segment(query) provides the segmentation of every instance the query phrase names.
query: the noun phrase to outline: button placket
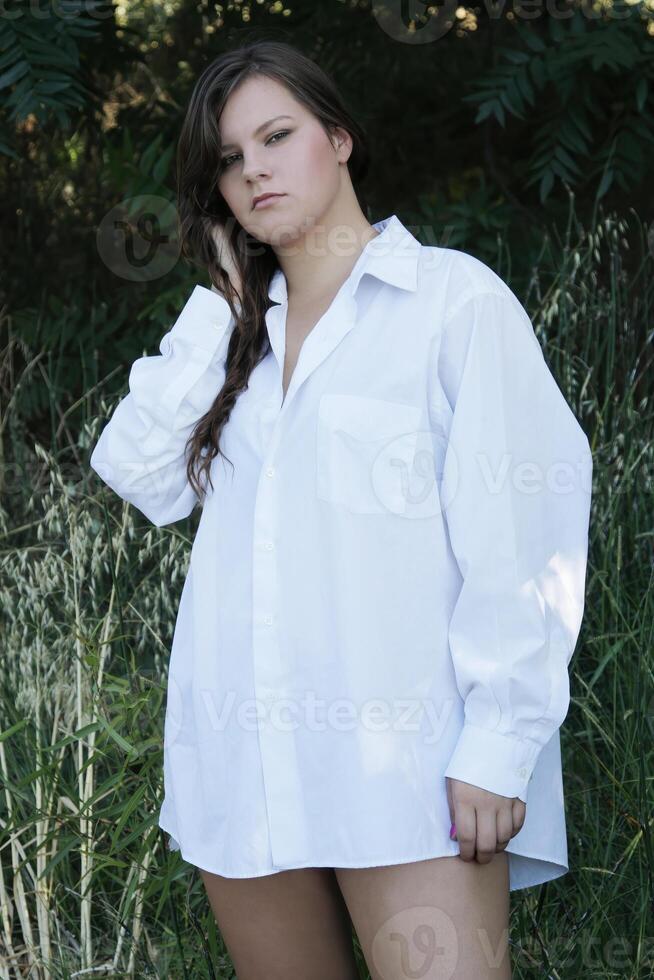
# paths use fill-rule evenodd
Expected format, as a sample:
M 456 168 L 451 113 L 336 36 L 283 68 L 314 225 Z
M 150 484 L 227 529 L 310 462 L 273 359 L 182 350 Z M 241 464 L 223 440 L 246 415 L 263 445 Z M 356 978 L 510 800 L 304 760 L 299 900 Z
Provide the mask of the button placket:
M 356 299 L 344 295 L 336 300 L 306 338 L 297 361 L 286 395 L 282 396 L 281 383 L 285 350 L 285 330 L 287 303 L 270 311 L 267 320 L 273 350 L 278 362 L 280 404 L 275 410 L 275 420 L 258 484 L 254 512 L 253 577 L 253 665 L 255 696 L 270 708 L 287 696 L 284 687 L 289 675 L 281 652 L 284 647 L 279 626 L 279 581 L 277 555 L 279 473 L 272 462 L 279 443 L 283 420 L 299 387 L 324 361 L 354 325 L 356 320 Z M 259 740 L 272 862 L 281 867 L 305 862 L 309 850 L 303 791 L 298 761 L 294 725 L 289 725 L 273 710 L 259 725 Z M 291 716 L 300 728 L 303 720 L 291 712 Z
M 278 506 L 279 480 L 277 469 L 272 463 L 264 461 L 261 477 L 258 484 L 254 510 L 252 647 L 255 697 L 266 707 L 265 716 L 260 718 L 258 732 L 272 863 L 281 867 L 304 862 L 308 852 L 308 840 L 304 814 L 305 809 L 293 726 L 288 726 L 273 708 L 278 701 L 286 696 L 284 688 L 288 676 L 282 653 L 283 646 L 279 625 L 279 577 L 275 542 L 278 531 Z M 271 441 L 268 457 L 275 452 L 276 436 Z

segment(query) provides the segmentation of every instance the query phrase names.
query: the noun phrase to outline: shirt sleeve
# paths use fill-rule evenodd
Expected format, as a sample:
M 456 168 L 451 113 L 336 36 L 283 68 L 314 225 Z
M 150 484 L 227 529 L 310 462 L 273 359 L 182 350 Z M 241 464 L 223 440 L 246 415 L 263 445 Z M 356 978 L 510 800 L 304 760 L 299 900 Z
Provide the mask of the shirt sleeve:
M 90 465 L 107 485 L 122 498 L 137 507 L 155 526 L 162 526 L 188 516 L 199 499 L 187 479 L 185 449 L 186 443 L 195 425 L 211 406 L 225 380 L 224 362 L 233 318 L 228 303 L 221 294 L 197 284 L 173 326 L 160 340 L 159 355 L 141 357 L 132 364 L 129 377 L 129 392 L 117 405 L 111 418 L 102 431 L 90 457 Z
M 507 285 L 506 292 L 477 291 L 460 299 L 446 317 L 438 350 L 437 387 L 440 394 L 441 423 L 447 436 L 441 483 L 441 510 L 462 581 L 449 626 L 449 643 L 458 689 L 464 702 L 464 725 L 444 775 L 507 797 L 527 800 L 527 787 L 540 752 L 564 720 L 570 701 L 568 668 L 576 643 L 583 615 L 591 496 L 592 460 L 589 442 L 546 364 L 528 314 Z

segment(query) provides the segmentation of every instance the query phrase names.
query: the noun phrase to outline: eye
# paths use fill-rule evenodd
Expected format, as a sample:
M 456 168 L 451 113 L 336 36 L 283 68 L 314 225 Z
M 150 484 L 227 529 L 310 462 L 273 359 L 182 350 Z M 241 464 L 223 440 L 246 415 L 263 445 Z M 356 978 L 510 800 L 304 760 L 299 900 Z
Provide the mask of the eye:
M 224 170 L 230 167 L 232 163 L 240 154 L 232 154 L 222 159 L 221 163 L 223 171 Z M 271 135 L 266 142 L 266 146 L 277 137 L 284 137 L 291 132 L 287 130 L 283 130 Z
M 283 136 L 288 135 L 290 131 L 283 130 L 285 131 L 280 131 L 272 135 L 267 142 L 268 143 L 272 140 L 277 136 Z

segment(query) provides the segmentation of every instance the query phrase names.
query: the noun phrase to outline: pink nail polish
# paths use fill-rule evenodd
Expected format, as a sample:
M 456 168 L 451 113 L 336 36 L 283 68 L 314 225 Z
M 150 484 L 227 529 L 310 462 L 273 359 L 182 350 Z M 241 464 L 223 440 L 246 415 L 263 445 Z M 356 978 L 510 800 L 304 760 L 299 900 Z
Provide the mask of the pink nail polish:
M 449 832 L 450 839 L 454 839 L 454 835 L 456 835 L 456 828 L 454 823 L 452 823 L 450 829 L 450 834 Z

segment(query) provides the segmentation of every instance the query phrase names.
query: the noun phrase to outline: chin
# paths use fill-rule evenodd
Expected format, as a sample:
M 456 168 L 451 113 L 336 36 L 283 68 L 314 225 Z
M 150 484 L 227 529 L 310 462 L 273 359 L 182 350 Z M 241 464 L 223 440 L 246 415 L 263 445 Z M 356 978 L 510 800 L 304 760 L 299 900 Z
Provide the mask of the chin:
M 258 240 L 273 246 L 289 246 L 303 238 L 304 230 L 299 222 L 295 222 L 291 219 L 282 220 L 277 216 L 270 215 L 269 220 L 258 222 L 256 226 L 252 225 L 252 232 Z
M 304 209 L 295 202 L 290 197 L 285 199 L 276 207 L 265 208 L 260 211 L 250 209 L 242 223 L 243 227 L 257 240 L 269 245 L 277 247 L 291 247 L 294 243 L 299 242 L 316 226 L 321 224 L 319 214 L 314 207 Z
M 282 236 L 282 244 L 290 244 L 296 241 L 300 241 L 306 237 L 310 240 L 315 230 L 315 238 L 314 247 L 321 243 L 324 226 L 322 219 L 322 212 L 313 208 L 293 214 L 288 212 L 284 214 L 283 219 L 277 216 L 277 237 Z M 275 234 L 273 229 L 270 233 Z

